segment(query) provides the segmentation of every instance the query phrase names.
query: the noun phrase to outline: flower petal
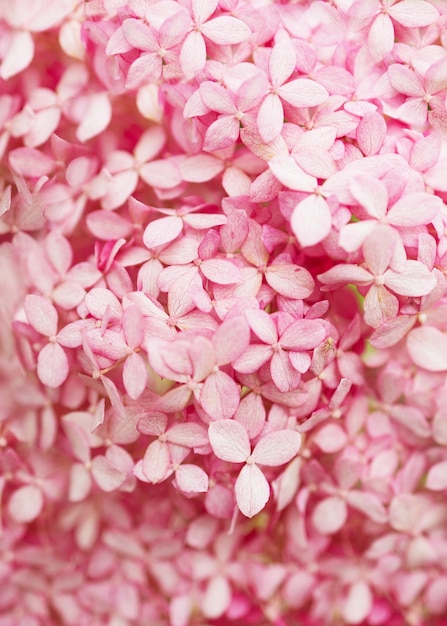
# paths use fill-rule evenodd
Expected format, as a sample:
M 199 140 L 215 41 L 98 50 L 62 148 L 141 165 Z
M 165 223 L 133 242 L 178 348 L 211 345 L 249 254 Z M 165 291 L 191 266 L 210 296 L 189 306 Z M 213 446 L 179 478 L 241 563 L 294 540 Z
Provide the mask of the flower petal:
M 38 517 L 44 505 L 44 499 L 41 491 L 36 485 L 25 485 L 14 491 L 8 502 L 8 514 L 18 523 L 29 523 Z
M 204 470 L 193 464 L 181 464 L 175 472 L 175 482 L 178 489 L 186 494 L 195 493 L 205 493 L 208 489 L 208 477 Z
M 270 497 L 270 488 L 266 478 L 260 469 L 254 463 L 243 467 L 235 483 L 235 494 L 237 504 L 240 510 L 245 516 L 250 518 L 257 514 L 264 508 Z
M 291 219 L 291 227 L 299 243 L 302 247 L 313 246 L 322 241 L 328 236 L 331 231 L 332 225 L 332 216 L 328 205 L 325 199 L 317 195 L 313 194 L 298 203 L 293 212 Z
M 422 326 L 411 330 L 407 339 L 407 347 L 411 360 L 418 366 L 425 370 L 436 372 L 440 372 L 447 371 L 447 336 L 437 328 L 428 326 Z
M 49 337 L 53 337 L 57 335 L 58 315 L 57 311 L 48 299 L 38 295 L 30 294 L 25 297 L 24 306 L 27 318 L 30 324 L 36 331 L 45 336 Z
M 278 466 L 287 463 L 298 454 L 301 444 L 302 439 L 301 434 L 293 430 L 280 430 L 268 433 L 259 440 L 252 453 L 252 458 L 256 463 L 268 466 Z
M 345 501 L 337 496 L 332 496 L 325 499 L 318 503 L 313 512 L 312 517 L 312 521 L 315 528 L 322 534 L 333 534 L 339 531 L 347 521 L 348 511 Z
M 244 463 L 249 456 L 251 451 L 250 442 L 246 430 L 239 422 L 229 419 L 215 421 L 210 423 L 208 433 L 211 446 L 215 455 L 219 458 L 223 460 L 235 463 Z
M 56 388 L 62 385 L 65 381 L 69 372 L 69 366 L 68 359 L 64 350 L 58 343 L 48 343 L 43 348 L 38 355 L 37 366 L 37 373 L 41 382 L 45 385 L 52 388 Z

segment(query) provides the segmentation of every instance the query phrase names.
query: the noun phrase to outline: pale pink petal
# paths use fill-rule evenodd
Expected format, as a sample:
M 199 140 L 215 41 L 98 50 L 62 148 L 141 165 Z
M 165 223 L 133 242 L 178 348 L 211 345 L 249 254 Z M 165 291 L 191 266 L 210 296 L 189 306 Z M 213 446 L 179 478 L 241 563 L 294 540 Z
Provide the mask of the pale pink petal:
M 359 624 L 365 620 L 370 614 L 373 607 L 373 596 L 369 586 L 366 582 L 360 580 L 351 585 L 342 610 L 342 614 L 346 624 Z
M 187 79 L 194 77 L 205 66 L 206 60 L 206 46 L 202 34 L 199 32 L 194 30 L 187 35 L 181 49 L 180 56 L 180 62 L 182 71 Z
M 270 497 L 270 487 L 262 471 L 254 464 L 246 464 L 242 469 L 235 483 L 235 493 L 237 504 L 240 510 L 245 516 L 250 518 L 257 514 L 264 508 Z
M 302 437 L 297 431 L 291 430 L 278 430 L 280 431 L 271 432 L 262 437 L 256 445 L 252 453 L 252 458 L 255 463 L 268 466 L 278 466 L 287 463 L 298 454 L 301 445 Z
M 354 252 L 360 249 L 366 239 L 374 230 L 377 224 L 376 220 L 365 220 L 347 224 L 340 229 L 338 244 L 347 252 Z
M 283 84 L 292 74 L 295 69 L 296 61 L 296 53 L 292 42 L 289 37 L 283 37 L 277 42 L 275 44 L 271 52 L 269 62 L 269 71 L 272 84 L 277 87 Z
M 67 166 L 65 174 L 66 179 L 69 185 L 73 187 L 80 187 L 91 179 L 97 171 L 97 161 L 90 157 L 82 156 L 74 159 Z
M 378 497 L 374 494 L 358 490 L 348 492 L 347 497 L 347 501 L 350 506 L 360 511 L 376 522 L 382 524 L 386 523 L 388 518 L 386 509 L 385 508 Z
M 374 277 L 365 269 L 359 266 L 351 264 L 347 264 L 343 265 L 337 265 L 322 274 L 318 275 L 318 279 L 323 285 L 327 285 L 327 289 L 334 289 L 344 284 L 351 283 L 361 286 L 365 286 L 373 282 Z
M 386 187 L 380 180 L 369 174 L 359 172 L 353 175 L 349 185 L 350 190 L 354 198 L 361 206 L 365 208 L 369 216 L 381 220 L 385 217 L 388 204 L 388 193 Z
M 291 350 L 310 350 L 316 347 L 326 338 L 327 334 L 325 329 L 320 320 L 304 319 L 299 319 L 288 326 L 281 336 L 280 341 L 281 347 Z
M 441 58 L 430 66 L 425 75 L 425 81 L 424 81 L 426 92 L 433 94 L 437 94 L 444 91 L 447 86 L 447 74 L 446 76 L 447 58 L 443 54 Z M 434 99 L 432 104 L 439 102 L 438 99 Z M 443 107 L 441 104 L 441 111 L 443 111 Z
M 243 425 L 251 439 L 257 437 L 260 433 L 265 423 L 266 415 L 266 411 L 260 394 L 250 393 L 240 400 L 241 401 L 234 418 L 236 420 Z
M 415 316 L 403 315 L 387 321 L 376 329 L 369 339 L 369 342 L 375 347 L 379 349 L 389 348 L 399 342 L 409 332 L 416 322 Z
M 200 395 L 200 402 L 204 410 L 215 420 L 220 420 L 233 417 L 239 405 L 240 397 L 240 393 L 239 388 L 231 377 L 223 371 L 218 371 L 208 376 L 202 388 Z
M 385 273 L 385 285 L 400 295 L 417 297 L 427 295 L 436 285 L 436 278 L 424 264 L 418 261 L 412 260 L 408 260 L 405 265 L 405 270 L 399 273 L 389 270 Z
M 200 24 L 206 21 L 215 11 L 218 5 L 218 0 L 191 0 L 191 4 L 192 14 L 196 23 Z
M 188 182 L 199 183 L 210 181 L 220 174 L 224 168 L 224 162 L 220 159 L 208 154 L 198 154 L 200 155 L 189 156 L 180 164 L 180 172 L 183 180 Z
M 268 143 L 274 140 L 281 132 L 284 120 L 284 112 L 280 97 L 276 94 L 270 93 L 264 99 L 259 109 L 257 117 L 257 124 L 262 140 Z
M 406 493 L 402 493 L 396 495 L 392 500 L 389 508 L 390 524 L 393 529 L 402 532 L 414 533 L 418 528 L 421 519 L 429 506 L 430 501 L 421 494 Z
M 274 156 L 268 163 L 270 169 L 277 180 L 291 190 L 298 191 L 313 192 L 317 185 L 317 179 L 314 177 L 308 174 L 299 166 L 294 158 L 289 156 Z
M 200 266 L 201 271 L 206 278 L 211 281 L 221 285 L 238 284 L 243 283 L 243 277 L 238 267 L 230 261 L 223 259 L 218 259 L 216 258 L 203 261 Z
M 158 43 L 151 28 L 141 21 L 133 18 L 128 18 L 123 21 L 122 26 L 122 32 L 127 42 L 134 48 L 142 50 L 150 50 L 155 52 L 158 47 Z
M 306 146 L 293 155 L 299 166 L 307 173 L 318 178 L 327 179 L 338 171 L 335 161 L 329 153 L 321 149 Z
M 312 194 L 297 204 L 293 212 L 291 219 L 291 227 L 299 243 L 303 247 L 312 246 L 324 240 L 331 231 L 332 225 L 332 216 L 328 205 L 325 199 L 318 195 Z
M 199 89 L 200 97 L 204 105 L 209 109 L 223 115 L 232 115 L 236 113 L 237 109 L 234 101 L 234 97 L 229 90 L 218 84 L 211 81 L 203 81 Z
M 195 608 L 195 603 L 191 593 L 186 593 L 182 594 L 173 595 L 173 596 L 169 604 L 169 622 L 170 626 L 187 626 L 189 625 L 192 613 Z
M 142 134 L 134 150 L 134 154 L 136 161 L 140 164 L 154 159 L 162 149 L 166 142 L 166 134 L 162 126 L 157 125 L 150 128 Z
M 278 339 L 278 335 L 276 326 L 271 316 L 262 310 L 246 310 L 246 317 L 252 331 L 264 342 L 268 344 L 276 343 Z
M 41 512 L 44 504 L 44 499 L 41 491 L 36 485 L 25 485 L 14 491 L 8 502 L 8 512 L 15 522 L 20 524 L 24 523 L 28 523 L 36 519 Z
M 447 489 L 447 461 L 443 461 L 432 466 L 429 471 L 426 480 L 426 487 L 431 490 L 436 491 L 442 491 Z
M 214 229 L 210 229 L 205 235 L 200 244 L 198 248 L 198 254 L 201 260 L 206 260 L 211 259 L 216 256 L 220 246 L 220 238 L 219 233 Z
M 424 27 L 434 23 L 439 17 L 439 13 L 435 7 L 428 2 L 416 2 L 413 0 L 403 0 L 389 8 L 389 15 L 403 26 L 410 28 Z
M 405 227 L 410 227 L 428 224 L 437 216 L 443 205 L 441 198 L 434 195 L 422 192 L 408 194 L 399 199 L 388 212 L 387 219 L 388 223 L 396 226 Z
M 244 317 L 239 316 L 223 322 L 217 329 L 213 337 L 213 342 L 217 365 L 221 366 L 231 363 L 235 360 L 247 349 L 250 342 L 250 331 L 247 323 Z
M 274 383 L 281 392 L 289 392 L 298 387 L 301 377 L 300 373 L 293 367 L 289 359 L 288 353 L 282 350 L 278 351 L 274 351 L 272 357 L 270 364 L 270 372 Z
M 92 462 L 92 474 L 95 481 L 98 486 L 102 491 L 109 492 L 116 490 L 123 484 L 126 478 L 126 474 L 118 469 L 112 466 L 109 460 L 105 456 L 99 455 L 94 458 Z
M 149 185 L 161 189 L 172 189 L 182 182 L 180 171 L 177 165 L 168 159 L 158 159 L 145 164 L 140 167 L 139 172 L 142 179 Z
M 53 267 L 61 273 L 59 274 L 65 274 L 71 267 L 73 260 L 73 254 L 70 243 L 63 235 L 54 231 L 49 233 L 45 240 L 45 250 Z
M 32 127 L 26 136 L 25 143 L 27 146 L 36 147 L 41 145 L 46 142 L 58 126 L 61 118 L 61 112 L 59 107 L 50 107 L 52 108 L 45 109 L 35 114 Z
M 124 204 L 136 189 L 138 182 L 138 174 L 136 171 L 128 170 L 114 175 L 112 180 L 107 188 L 107 193 L 101 200 L 101 204 L 103 208 L 109 211 L 113 210 Z
M 312 359 L 310 354 L 303 352 L 288 352 L 289 359 L 292 366 L 296 371 L 302 374 L 308 371 L 311 365 Z
M 149 445 L 143 458 L 143 470 L 145 475 L 149 482 L 156 483 L 163 481 L 168 472 L 170 461 L 169 456 L 168 445 L 164 442 L 156 440 Z
M 271 288 L 275 290 L 278 294 L 291 299 L 303 299 L 309 297 L 314 290 L 315 284 L 311 275 L 306 269 L 296 265 L 290 264 L 283 264 L 279 265 L 273 265 L 268 267 L 265 273 L 265 277 L 266 281 Z
M 348 510 L 345 501 L 336 495 L 325 499 L 317 504 L 312 515 L 312 521 L 315 528 L 322 534 L 333 534 L 339 531 L 344 525 L 348 516 Z
M 365 241 L 362 247 L 363 254 L 369 270 L 375 275 L 382 275 L 388 267 L 394 254 L 397 243 L 398 237 L 395 230 L 385 225 L 378 225 L 371 235 Z
M 33 60 L 35 48 L 33 39 L 30 33 L 26 30 L 19 30 L 14 32 L 8 46 L 6 55 L 3 59 L 0 69 L 0 78 L 5 81 L 19 73 L 28 67 Z
M 364 302 L 364 318 L 366 323 L 375 328 L 397 315 L 399 310 L 399 303 L 397 298 L 392 294 L 382 285 L 373 284 L 366 295 Z
M 208 152 L 225 149 L 233 145 L 238 139 L 240 130 L 239 121 L 233 116 L 227 115 L 223 115 L 210 125 L 206 131 L 203 145 L 203 149 Z
M 390 415 L 393 419 L 401 424 L 406 428 L 410 430 L 419 437 L 426 438 L 430 437 L 431 433 L 431 428 L 423 412 L 419 409 L 415 407 L 400 405 L 398 404 L 390 408 Z
M 197 214 L 189 214 L 184 216 L 183 219 L 184 222 L 193 228 L 199 230 L 206 230 L 221 225 L 226 224 L 227 220 L 225 215 L 203 213 L 203 214 L 195 213 Z
M 181 218 L 177 216 L 170 216 L 154 220 L 147 225 L 143 234 L 143 241 L 147 248 L 151 249 L 158 246 L 163 245 L 172 241 L 183 231 L 183 222 Z
M 269 360 L 273 353 L 272 349 L 270 345 L 256 344 L 251 344 L 245 352 L 236 360 L 232 364 L 235 370 L 242 373 L 251 373 L 255 372 L 265 363 Z
M 101 376 L 101 381 L 113 408 L 116 411 L 117 415 L 123 419 L 127 419 L 126 411 L 123 404 L 121 396 L 115 384 L 111 379 L 106 376 Z
M 241 20 L 237 18 L 229 16 L 221 16 L 210 20 L 203 24 L 201 28 L 203 35 L 219 45 L 229 45 L 241 43 L 249 38 L 251 34 L 250 28 Z
M 188 494 L 191 493 L 205 493 L 208 489 L 208 477 L 204 470 L 196 465 L 190 464 L 183 464 L 175 471 L 175 479 L 176 485 L 180 491 Z
M 13 170 L 25 177 L 39 178 L 47 175 L 51 173 L 55 166 L 55 161 L 38 149 L 26 147 L 20 147 L 12 150 L 9 154 L 9 162 Z
M 222 187 L 228 196 L 249 196 L 252 180 L 250 176 L 237 167 L 228 166 L 223 173 L 222 182 Z
M 348 438 L 344 430 L 337 424 L 330 423 L 320 429 L 313 438 L 314 443 L 324 452 L 328 454 L 332 454 L 343 449 L 348 442 Z
M 191 448 L 203 446 L 208 443 L 208 437 L 205 428 L 199 424 L 187 422 L 189 423 L 182 423 L 174 424 L 166 433 L 166 440 L 171 443 Z
M 70 502 L 79 502 L 85 499 L 91 491 L 92 481 L 91 475 L 84 465 L 77 463 L 72 465 L 70 470 L 69 485 L 68 498 Z
M 90 96 L 87 108 L 79 125 L 76 134 L 77 139 L 82 143 L 87 141 L 98 135 L 107 128 L 112 118 L 112 108 L 108 93 L 97 93 Z
M 387 131 L 387 125 L 382 115 L 377 112 L 373 112 L 364 116 L 357 128 L 356 134 L 357 142 L 364 155 L 369 156 L 378 153 L 384 142 Z
M 419 97 L 424 97 L 424 89 L 421 80 L 414 71 L 404 65 L 398 64 L 393 64 L 388 67 L 387 73 L 391 86 L 398 92 L 408 96 Z
M 212 578 L 209 582 L 206 589 L 204 597 L 200 604 L 202 610 L 205 617 L 209 619 L 216 619 L 221 617 L 227 610 L 230 605 L 232 596 L 232 590 L 227 578 L 222 575 L 219 575 Z
M 48 343 L 43 347 L 38 356 L 37 363 L 37 373 L 40 380 L 43 384 L 49 387 L 54 388 L 60 387 L 65 381 L 69 372 L 69 366 L 68 359 L 64 350 L 58 343 Z
M 210 422 L 208 433 L 209 435 L 209 440 L 214 453 L 217 457 L 223 460 L 235 463 L 244 463 L 249 456 L 251 451 L 250 443 L 247 432 L 239 422 L 229 419 Z
M 133 353 L 127 357 L 123 367 L 123 383 L 126 391 L 131 399 L 135 400 L 140 397 L 147 385 L 147 367 L 145 362 L 141 355 L 136 353 Z
M 440 372 L 447 371 L 447 336 L 437 328 L 428 326 L 422 326 L 411 330 L 407 339 L 407 348 L 412 361 L 418 366 L 426 370 L 434 372 Z
M 445 614 L 447 611 L 447 577 L 444 575 L 438 577 L 430 583 L 424 594 L 424 603 L 430 612 L 439 615 Z
M 122 327 L 126 341 L 130 348 L 135 349 L 142 345 L 144 337 L 144 319 L 139 307 L 136 305 L 130 305 L 124 309 L 122 319 Z
M 313 80 L 302 78 L 304 79 L 297 79 L 283 85 L 278 91 L 281 98 L 293 106 L 300 108 L 317 106 L 326 101 L 329 95 L 325 87 Z
M 374 20 L 369 28 L 368 37 L 368 48 L 372 58 L 376 61 L 382 60 L 387 54 L 391 52 L 394 46 L 394 30 L 392 22 L 388 14 L 384 13 L 380 13 Z
M 122 447 L 118 445 L 112 444 L 107 449 L 105 455 L 106 459 L 110 462 L 112 466 L 118 469 L 127 474 L 129 474 L 133 471 L 134 463 L 132 456 Z
M 301 459 L 298 457 L 292 460 L 281 474 L 277 478 L 273 480 L 271 484 L 277 505 L 276 507 L 278 512 L 284 510 L 294 499 L 300 483 L 300 475 Z
M 112 291 L 102 287 L 92 288 L 94 289 L 87 293 L 84 302 L 87 309 L 90 314 L 97 319 L 102 319 L 107 314 L 109 315 L 111 320 L 116 321 L 120 320 L 122 315 L 122 309 L 119 301 Z
M 401 121 L 416 127 L 422 126 L 426 123 L 428 111 L 427 104 L 422 98 L 409 98 L 396 110 L 395 116 Z
M 153 52 L 146 52 L 136 59 L 129 68 L 126 80 L 126 89 L 133 90 L 143 86 L 152 80 L 153 81 L 161 76 L 163 66 L 161 56 Z
M 144 414 L 138 421 L 137 426 L 138 432 L 148 435 L 159 436 L 165 432 L 167 425 L 168 418 L 167 418 L 166 414 L 156 411 L 151 411 Z
M 58 316 L 57 312 L 55 308 L 48 299 L 38 295 L 28 294 L 25 299 L 24 306 L 27 318 L 31 326 L 39 333 L 48 337 L 53 337 L 57 334 Z
M 69 416 L 67 416 L 68 419 L 63 418 L 63 427 L 68 439 L 70 443 L 70 448 L 75 458 L 85 465 L 90 461 L 90 441 L 88 432 L 77 423 L 69 419 Z

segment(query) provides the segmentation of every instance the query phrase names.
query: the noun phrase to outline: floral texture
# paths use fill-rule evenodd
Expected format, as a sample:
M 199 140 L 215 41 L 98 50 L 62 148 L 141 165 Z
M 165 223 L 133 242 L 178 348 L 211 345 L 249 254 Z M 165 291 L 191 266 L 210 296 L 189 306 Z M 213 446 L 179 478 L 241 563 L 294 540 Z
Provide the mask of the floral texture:
M 435 0 L 0 0 L 0 626 L 439 626 L 447 624 L 447 5 Z

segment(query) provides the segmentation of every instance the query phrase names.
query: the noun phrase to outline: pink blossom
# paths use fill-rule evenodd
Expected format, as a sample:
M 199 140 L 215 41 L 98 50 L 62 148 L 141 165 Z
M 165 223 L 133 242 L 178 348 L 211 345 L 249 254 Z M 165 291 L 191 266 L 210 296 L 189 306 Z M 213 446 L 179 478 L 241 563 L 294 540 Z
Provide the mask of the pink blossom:
M 93 0 L 89 1 L 0 1 L 0 495 L 0 579 L 0 624 L 31 626 L 266 624 L 444 625 L 447 608 L 446 525 L 447 366 L 446 51 L 447 10 L 442 0 L 354 0 L 283 2 L 232 0 Z
M 398 272 L 391 269 L 393 256 L 396 250 L 397 237 L 393 231 L 386 226 L 381 226 L 380 231 L 381 237 L 380 244 L 377 235 L 369 235 L 363 245 L 362 249 L 365 260 L 365 267 L 348 264 L 338 266 L 319 276 L 320 280 L 330 288 L 334 286 L 351 282 L 362 287 L 371 286 L 366 295 L 364 306 L 365 310 L 365 321 L 374 327 L 396 316 L 399 308 L 398 300 L 391 291 L 403 296 L 422 296 L 427 294 L 434 288 L 436 281 L 425 265 L 417 261 L 405 260 Z
M 297 453 L 301 445 L 301 437 L 297 432 L 283 430 L 270 433 L 261 438 L 252 451 L 247 433 L 241 424 L 233 420 L 221 420 L 210 424 L 209 429 L 210 442 L 216 456 L 226 461 L 234 463 L 245 463 L 237 478 L 235 485 L 235 493 L 238 506 L 242 513 L 248 517 L 252 517 L 262 510 L 270 497 L 268 482 L 258 465 L 274 466 L 281 465 L 291 460 Z

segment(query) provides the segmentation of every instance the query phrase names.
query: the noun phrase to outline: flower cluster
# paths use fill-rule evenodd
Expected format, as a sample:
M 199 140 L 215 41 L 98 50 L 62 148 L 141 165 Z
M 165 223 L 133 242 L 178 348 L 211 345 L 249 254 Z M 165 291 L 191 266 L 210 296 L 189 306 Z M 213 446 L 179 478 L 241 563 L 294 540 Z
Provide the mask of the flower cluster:
M 0 0 L 0 626 L 239 626 L 339 626 L 443 626 L 447 616 L 447 6 L 443 0 L 62 0 Z

